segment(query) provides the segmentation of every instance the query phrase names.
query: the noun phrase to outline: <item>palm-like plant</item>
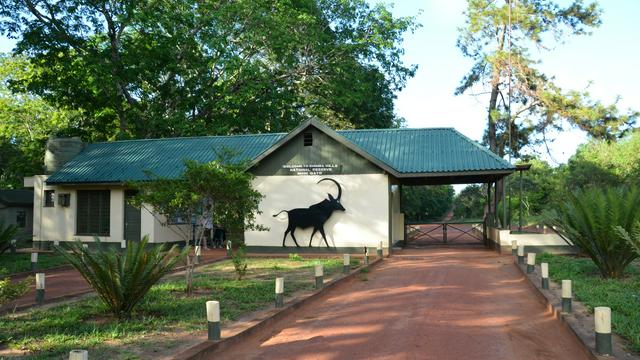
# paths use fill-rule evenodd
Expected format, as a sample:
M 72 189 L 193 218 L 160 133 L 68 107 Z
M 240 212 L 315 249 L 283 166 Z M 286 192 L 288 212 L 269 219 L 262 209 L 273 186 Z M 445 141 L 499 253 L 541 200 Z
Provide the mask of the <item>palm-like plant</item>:
M 132 310 L 143 298 L 153 285 L 159 281 L 162 277 L 172 270 L 176 263 L 184 258 L 189 250 L 186 246 L 181 252 L 176 245 L 167 250 L 164 246 L 147 247 L 148 237 L 146 236 L 139 242 L 129 242 L 126 249 L 122 252 L 117 251 L 113 248 L 106 250 L 99 249 L 100 241 L 96 239 L 98 250 L 92 250 L 83 247 L 79 241 L 68 246 L 68 251 L 60 247 L 55 247 L 57 252 L 64 256 L 74 268 L 78 270 L 108 307 L 111 313 L 121 319 L 130 317 Z
M 551 221 L 569 240 L 592 259 L 604 278 L 616 278 L 622 276 L 626 267 L 638 256 L 631 244 L 616 229 L 620 228 L 628 233 L 632 232 L 635 225 L 640 219 L 640 191 L 634 188 L 613 188 L 602 190 L 592 188 L 574 192 L 568 195 L 567 201 L 558 209 L 558 214 Z
M 5 226 L 4 222 L 0 221 L 0 254 L 4 253 L 11 245 L 11 240 L 15 239 L 15 237 L 18 231 L 18 227 L 14 225 L 7 225 Z
M 626 241 L 635 249 L 636 253 L 640 256 L 640 221 L 635 224 L 635 225 L 630 232 L 620 226 L 616 226 L 614 229 L 617 235 Z

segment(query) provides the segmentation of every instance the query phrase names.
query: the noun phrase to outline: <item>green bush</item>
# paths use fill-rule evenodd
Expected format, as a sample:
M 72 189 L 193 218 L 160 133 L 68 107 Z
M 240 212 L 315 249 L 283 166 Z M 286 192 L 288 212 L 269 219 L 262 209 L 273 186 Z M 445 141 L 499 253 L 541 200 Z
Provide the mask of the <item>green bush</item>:
M 627 231 L 627 230 L 620 226 L 616 226 L 614 230 L 615 230 L 616 234 L 625 240 L 635 249 L 636 253 L 640 256 L 640 222 L 637 222 L 631 231 Z
M 11 240 L 15 239 L 18 229 L 18 227 L 14 225 L 5 225 L 3 221 L 0 221 L 0 254 L 4 253 L 8 249 L 10 248 L 11 244 Z
M 0 306 L 10 302 L 11 301 L 22 296 L 27 292 L 29 288 L 29 284 L 33 281 L 33 278 L 29 277 L 21 281 L 16 282 L 12 282 L 10 278 L 6 277 L 8 278 L 0 279 Z
M 246 258 L 246 254 L 245 245 L 241 244 L 237 249 L 235 254 L 233 255 L 232 260 L 236 274 L 237 280 L 241 280 L 245 275 L 247 271 L 248 263 Z
M 77 269 L 92 287 L 108 308 L 111 313 L 121 319 L 130 317 L 132 310 L 143 298 L 152 286 L 173 269 L 177 262 L 183 260 L 190 248 L 186 247 L 180 252 L 175 244 L 167 251 L 164 246 L 157 246 L 147 247 L 148 235 L 139 242 L 128 242 L 126 250 L 122 252 L 116 251 L 115 247 L 107 250 L 100 250 L 100 242 L 96 238 L 97 250 L 85 249 L 79 241 L 68 245 L 69 252 L 58 246 L 55 247 L 56 251 L 66 258 L 73 267 Z
M 640 217 L 640 192 L 635 188 L 610 188 L 602 190 L 589 188 L 568 194 L 566 202 L 558 208 L 558 213 L 550 220 L 570 241 L 591 258 L 598 268 L 604 278 L 618 278 L 622 276 L 625 269 L 638 255 L 630 243 L 616 231 L 618 227 L 630 233 Z

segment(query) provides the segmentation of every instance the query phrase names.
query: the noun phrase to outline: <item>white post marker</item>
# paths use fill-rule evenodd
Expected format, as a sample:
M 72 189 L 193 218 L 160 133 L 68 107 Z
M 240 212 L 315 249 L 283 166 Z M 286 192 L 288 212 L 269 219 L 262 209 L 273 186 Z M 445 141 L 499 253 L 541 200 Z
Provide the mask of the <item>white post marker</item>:
M 520 264 L 524 264 L 524 245 L 519 245 L 517 251 L 517 263 Z
M 200 245 L 196 245 L 195 248 L 195 264 L 199 264 L 201 259 L 201 247 Z
M 121 240 L 121 249 L 125 249 L 127 247 L 127 243 L 126 240 Z
M 59 246 L 59 240 L 54 240 L 53 242 L 54 246 Z
M 230 240 L 228 240 L 226 244 L 226 253 L 228 257 L 231 257 L 232 255 L 232 244 Z
M 549 289 L 549 278 L 548 263 L 541 263 L 541 268 L 542 284 L 542 288 L 545 289 Z
M 343 257 L 343 273 L 349 273 L 350 267 L 350 255 L 348 254 L 344 254 Z
M 383 243 L 384 242 L 380 241 L 377 247 L 377 256 L 380 258 L 384 257 L 383 256 Z
M 282 277 L 277 277 L 275 281 L 275 304 L 276 308 L 279 308 L 284 306 L 284 278 Z
M 529 273 L 533 273 L 535 268 L 535 262 L 536 254 L 531 252 L 527 254 L 527 268 L 526 272 Z
M 69 354 L 69 360 L 88 360 L 88 351 L 86 350 L 71 350 Z
M 12 239 L 10 242 L 11 252 L 11 254 L 15 254 L 16 253 L 17 245 L 17 241 L 16 239 Z
M 562 280 L 562 312 L 567 313 L 571 313 L 572 311 L 572 284 L 571 280 Z
M 207 321 L 208 327 L 208 340 L 214 341 L 221 340 L 220 312 L 220 306 L 219 301 L 207 301 L 206 304 Z
M 314 268 L 315 280 L 315 285 L 316 289 L 319 289 L 323 287 L 323 265 L 321 264 L 316 264 Z
M 35 253 L 31 253 L 31 270 L 33 271 L 37 269 L 38 255 L 38 254 L 36 251 Z
M 517 251 L 518 247 L 517 240 L 512 240 L 511 243 L 512 255 L 517 255 Z
M 365 244 L 364 249 L 364 263 L 365 265 L 369 265 L 369 251 L 367 246 Z
M 36 279 L 35 277 L 36 285 L 36 295 L 35 300 L 38 305 L 42 305 L 44 301 L 45 293 L 45 273 L 36 273 Z
M 613 353 L 612 347 L 611 324 L 611 309 L 608 307 L 594 307 L 594 314 L 596 338 L 596 353 L 603 355 L 612 355 Z

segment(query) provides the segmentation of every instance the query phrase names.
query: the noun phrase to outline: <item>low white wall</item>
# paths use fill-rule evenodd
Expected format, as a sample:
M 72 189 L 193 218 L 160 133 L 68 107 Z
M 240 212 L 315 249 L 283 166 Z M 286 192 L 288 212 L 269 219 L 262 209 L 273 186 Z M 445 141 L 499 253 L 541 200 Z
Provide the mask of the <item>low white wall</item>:
M 375 247 L 382 241 L 385 249 L 389 247 L 389 189 L 388 176 L 381 174 L 365 174 L 361 175 L 301 176 L 261 176 L 254 178 L 253 186 L 265 196 L 259 207 L 262 213 L 257 216 L 256 222 L 269 228 L 269 231 L 245 231 L 245 243 L 249 246 L 261 246 L 282 247 L 283 235 L 288 225 L 288 216 L 284 212 L 276 217 L 271 216 L 283 210 L 288 210 L 296 208 L 306 208 L 327 198 L 328 193 L 337 196 L 337 187 L 331 182 L 327 181 L 316 183 L 322 178 L 329 177 L 340 183 L 343 190 L 341 202 L 346 211 L 335 211 L 324 225 L 329 247 L 360 247 L 364 246 Z M 300 247 L 308 247 L 312 228 L 302 229 L 297 228 L 295 234 Z M 312 247 L 326 247 L 319 232 L 313 237 Z M 290 235 L 286 235 L 286 246 L 296 248 Z
M 547 246 L 569 246 L 558 234 L 554 233 L 543 234 L 531 233 L 512 233 L 508 230 L 504 230 L 490 227 L 488 232 L 489 238 L 502 247 L 510 247 L 513 240 L 517 240 L 518 245 L 542 247 Z

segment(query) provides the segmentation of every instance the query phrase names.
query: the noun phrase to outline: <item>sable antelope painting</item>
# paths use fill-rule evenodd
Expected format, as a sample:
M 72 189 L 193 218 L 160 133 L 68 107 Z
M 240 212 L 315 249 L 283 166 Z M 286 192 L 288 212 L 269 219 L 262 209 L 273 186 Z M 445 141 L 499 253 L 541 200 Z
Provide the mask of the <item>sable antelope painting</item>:
M 342 193 L 342 188 L 338 182 L 329 178 L 323 178 L 317 182 L 330 181 L 336 184 L 338 191 L 336 199 L 330 193 L 327 198 L 318 203 L 312 205 L 308 208 L 297 208 L 289 210 L 283 210 L 272 216 L 275 217 L 285 211 L 288 215 L 288 226 L 284 232 L 283 243 L 282 247 L 285 247 L 286 236 L 290 233 L 296 246 L 300 247 L 294 235 L 296 228 L 306 228 L 313 227 L 313 229 L 309 243 L 309 247 L 311 247 L 313 237 L 318 230 L 321 234 L 327 247 L 329 247 L 324 230 L 324 224 L 331 216 L 334 211 L 346 211 L 340 201 Z

